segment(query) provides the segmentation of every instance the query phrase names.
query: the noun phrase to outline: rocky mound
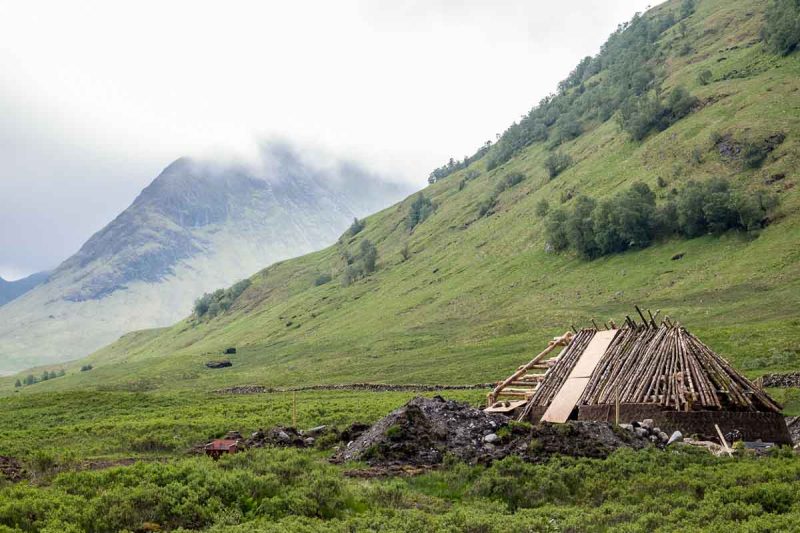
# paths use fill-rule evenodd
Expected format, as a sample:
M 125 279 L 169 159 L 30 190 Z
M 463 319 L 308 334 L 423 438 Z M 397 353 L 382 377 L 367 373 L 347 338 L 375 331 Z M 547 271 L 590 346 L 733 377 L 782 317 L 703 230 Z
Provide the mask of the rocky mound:
M 445 455 L 450 454 L 471 464 L 486 464 L 510 455 L 519 455 L 530 461 L 539 461 L 555 454 L 602 458 L 621 447 L 643 448 L 649 444 L 649 440 L 629 431 L 615 429 L 609 424 L 597 422 L 573 422 L 562 425 L 543 424 L 536 426 L 511 422 L 505 415 L 484 412 L 467 404 L 436 397 L 431 399 L 418 397 L 388 415 L 347 445 L 333 459 L 339 462 L 352 460 L 365 461 L 371 465 L 432 465 L 441 463 Z

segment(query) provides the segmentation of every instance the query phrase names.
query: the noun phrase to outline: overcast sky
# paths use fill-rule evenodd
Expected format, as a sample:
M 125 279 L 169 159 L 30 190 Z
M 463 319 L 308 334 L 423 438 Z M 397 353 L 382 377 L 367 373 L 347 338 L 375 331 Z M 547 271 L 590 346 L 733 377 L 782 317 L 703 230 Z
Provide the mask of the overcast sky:
M 124 208 L 166 165 L 181 155 L 250 154 L 257 140 L 276 136 L 362 161 L 383 174 L 423 185 L 430 170 L 452 157 L 461 158 L 504 129 L 556 86 L 584 55 L 593 55 L 617 25 L 656 1 L 635 0 L 563 0 L 558 2 L 526 0 L 419 0 L 284 2 L 116 1 L 81 2 L 0 0 L 0 275 L 8 280 L 57 265 Z

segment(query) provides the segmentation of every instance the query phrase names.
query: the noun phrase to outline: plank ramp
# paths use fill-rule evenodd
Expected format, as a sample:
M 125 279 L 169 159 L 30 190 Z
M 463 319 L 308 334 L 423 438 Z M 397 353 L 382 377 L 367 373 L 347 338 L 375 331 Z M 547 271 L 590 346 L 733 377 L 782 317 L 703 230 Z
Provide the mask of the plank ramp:
M 606 350 L 613 340 L 619 330 L 614 329 L 597 332 L 591 340 L 579 358 L 564 384 L 555 396 L 540 421 L 562 423 L 567 421 L 575 406 L 585 389 L 594 370 L 597 366 Z

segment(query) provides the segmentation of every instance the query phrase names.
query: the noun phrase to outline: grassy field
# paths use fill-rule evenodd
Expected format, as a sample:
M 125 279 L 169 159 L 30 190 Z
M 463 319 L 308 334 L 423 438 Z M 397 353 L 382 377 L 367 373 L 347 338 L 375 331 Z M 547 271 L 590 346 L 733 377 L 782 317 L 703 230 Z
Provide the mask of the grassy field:
M 543 143 L 532 144 L 502 166 L 487 172 L 483 159 L 422 191 L 436 206 L 435 213 L 409 232 L 405 223 L 413 197 L 366 219 L 365 230 L 327 249 L 271 266 L 258 273 L 230 310 L 210 320 L 189 318 L 169 328 L 131 333 L 83 360 L 64 365 L 67 375 L 15 390 L 15 377 L 0 379 L 0 454 L 19 458 L 35 476 L 30 483 L 0 484 L 0 531 L 97 531 L 175 529 L 221 531 L 721 531 L 796 531 L 800 529 L 800 463 L 783 449 L 772 457 L 720 459 L 690 450 L 619 452 L 606 461 L 560 458 L 536 466 L 508 459 L 487 468 L 449 462 L 442 470 L 411 478 L 360 480 L 342 475 L 351 466 L 328 465 L 331 450 L 256 450 L 217 462 L 185 455 L 190 447 L 234 429 L 246 434 L 258 428 L 291 423 L 292 394 L 282 393 L 235 396 L 215 394 L 214 389 L 243 384 L 286 386 L 358 382 L 470 384 L 499 380 L 570 327 L 632 315 L 634 303 L 675 318 L 749 376 L 800 369 L 800 187 L 800 53 L 782 57 L 767 54 L 758 38 L 766 2 L 702 0 L 684 27 L 667 30 L 658 43 L 668 51 L 663 65 L 667 87 L 683 85 L 703 101 L 702 107 L 663 131 L 634 143 L 613 120 L 592 127 L 560 148 L 576 162 L 552 181 L 542 165 L 549 152 Z M 543 198 L 556 207 L 578 193 L 604 198 L 643 180 L 664 200 L 690 180 L 725 177 L 740 191 L 769 191 L 781 200 L 769 226 L 758 232 L 661 241 L 645 249 L 588 261 L 569 253 L 546 253 L 543 221 L 535 207 Z M 410 399 L 414 393 L 297 392 L 298 427 L 372 422 Z M 757 141 L 779 132 L 787 136 L 758 169 L 721 156 L 712 139 L 725 134 L 738 142 Z M 345 287 L 343 251 L 355 252 L 364 238 L 378 246 L 378 271 Z M 525 180 L 500 194 L 493 215 L 481 217 L 477 208 L 509 173 L 524 173 Z M 800 415 L 800 390 L 771 389 L 788 414 Z M 444 393 L 476 405 L 484 399 L 484 390 Z M 134 459 L 135 466 L 91 470 L 92 465 Z M 205 362 L 228 357 L 234 366 L 211 371 Z M 704 69 L 712 72 L 712 82 L 702 86 L 696 78 Z M 333 274 L 330 283 L 314 284 L 321 274 Z M 674 9 L 678 2 L 666 2 L 655 10 Z M 684 42 L 690 52 L 674 52 Z
M 20 396 L 0 403 L 0 454 L 17 456 L 33 475 L 31 481 L 15 484 L 0 480 L 0 531 L 45 531 L 49 532 L 189 530 L 226 531 L 474 531 L 717 531 L 731 526 L 743 531 L 793 531 L 800 526 L 800 462 L 785 449 L 765 458 L 720 459 L 694 449 L 620 451 L 605 460 L 558 458 L 534 466 L 511 457 L 488 468 L 447 461 L 443 468 L 415 477 L 361 479 L 346 477 L 345 472 L 362 464 L 329 465 L 330 449 L 256 449 L 214 462 L 207 458 L 186 455 L 191 446 L 234 429 L 245 433 L 277 423 L 290 424 L 292 399 L 288 393 L 235 396 L 181 393 L 72 392 Z M 317 392 L 297 394 L 297 425 L 307 427 L 322 423 L 343 426 L 355 421 L 371 422 L 406 401 L 412 393 Z M 445 396 L 477 403 L 483 399 L 481 391 L 447 392 Z

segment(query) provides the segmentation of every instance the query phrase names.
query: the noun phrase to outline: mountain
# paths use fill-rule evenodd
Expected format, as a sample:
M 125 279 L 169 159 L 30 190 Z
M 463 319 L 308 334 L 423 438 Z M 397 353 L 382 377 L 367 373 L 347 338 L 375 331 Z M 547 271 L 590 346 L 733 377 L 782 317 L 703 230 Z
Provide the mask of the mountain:
M 703 0 L 696 2 L 667 1 L 618 28 L 597 56 L 582 61 L 553 95 L 540 102 L 496 142 L 467 159 L 436 170 L 427 189 L 367 218 L 364 229 L 325 249 L 273 265 L 252 276 L 250 285 L 225 312 L 213 318 L 190 316 L 168 328 L 131 333 L 83 360 L 95 368 L 46 382 L 44 388 L 99 387 L 125 390 L 211 388 L 242 384 L 287 385 L 365 381 L 404 383 L 481 383 L 501 378 L 574 324 L 623 319 L 636 304 L 679 320 L 749 375 L 800 368 L 800 191 L 800 54 L 773 51 L 765 18 L 766 2 Z M 208 370 L 203 365 L 229 347 L 237 347 L 230 369 Z M 369 273 L 369 249 L 366 239 L 377 247 L 376 269 Z M 692 206 L 697 228 L 688 229 Z M 563 244 L 553 237 L 567 229 Z M 325 273 L 334 279 L 319 283 Z
M 21 279 L 13 281 L 7 281 L 0 277 L 0 306 L 1 306 L 19 297 L 41 284 L 47 281 L 50 273 L 49 271 L 35 273 Z
M 205 292 L 229 285 L 269 264 L 330 245 L 357 218 L 388 204 L 408 192 L 402 186 L 384 181 L 349 161 L 334 161 L 314 165 L 288 144 L 265 145 L 258 161 L 246 164 L 181 158 L 169 165 L 119 216 L 90 238 L 80 249 L 52 272 L 48 281 L 0 309 L 0 370 L 8 371 L 38 364 L 59 362 L 83 356 L 132 329 L 169 325 L 192 310 L 192 302 Z

